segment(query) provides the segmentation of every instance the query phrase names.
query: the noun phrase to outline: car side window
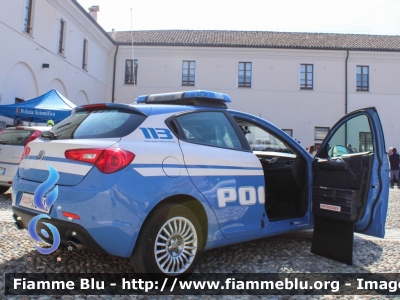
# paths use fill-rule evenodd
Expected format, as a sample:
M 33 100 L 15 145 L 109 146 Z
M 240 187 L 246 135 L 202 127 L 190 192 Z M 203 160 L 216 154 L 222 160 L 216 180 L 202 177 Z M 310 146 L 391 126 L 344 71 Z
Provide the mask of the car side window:
M 242 150 L 242 146 L 238 137 L 234 129 L 224 113 L 222 112 L 196 112 L 177 117 L 177 121 L 182 129 L 184 135 L 183 139 L 189 142 L 219 147 Z
M 328 143 L 328 157 L 340 157 L 343 155 L 352 154 L 362 152 L 374 152 L 373 142 L 371 130 L 368 119 L 367 115 L 359 115 L 349 120 L 344 123 L 338 128 L 330 139 Z
M 238 124 L 245 136 L 250 146 L 253 151 L 262 151 L 275 152 L 292 153 L 287 147 L 280 139 L 261 128 L 255 125 L 250 123 L 245 123 L 239 122 Z

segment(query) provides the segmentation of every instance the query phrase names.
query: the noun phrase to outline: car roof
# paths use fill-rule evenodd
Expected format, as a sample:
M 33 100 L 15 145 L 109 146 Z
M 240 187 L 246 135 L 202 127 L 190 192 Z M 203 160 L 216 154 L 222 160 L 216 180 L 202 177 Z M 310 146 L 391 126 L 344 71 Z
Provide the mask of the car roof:
M 227 110 L 227 108 L 206 106 L 199 106 L 176 104 L 134 104 L 112 103 L 95 103 L 97 104 L 92 104 L 80 106 L 75 108 L 73 114 L 77 112 L 88 110 L 95 111 L 93 110 L 114 109 L 126 109 L 138 112 L 146 116 L 152 115 L 156 115 L 170 113 L 176 113 L 188 111 L 211 110 Z
M 51 127 L 49 126 L 35 126 L 22 125 L 18 126 L 12 127 L 7 127 L 6 130 L 32 130 L 47 131 L 51 129 Z
M 217 109 L 228 109 L 226 104 L 231 102 L 229 95 L 217 92 L 201 90 L 196 90 L 194 91 L 189 91 L 169 93 L 143 95 L 138 97 L 133 104 L 115 103 L 100 103 L 88 104 L 76 107 L 74 109 L 72 114 L 82 111 L 89 110 L 89 111 L 115 109 L 127 109 L 138 112 L 147 116 L 151 115 L 178 112 Z

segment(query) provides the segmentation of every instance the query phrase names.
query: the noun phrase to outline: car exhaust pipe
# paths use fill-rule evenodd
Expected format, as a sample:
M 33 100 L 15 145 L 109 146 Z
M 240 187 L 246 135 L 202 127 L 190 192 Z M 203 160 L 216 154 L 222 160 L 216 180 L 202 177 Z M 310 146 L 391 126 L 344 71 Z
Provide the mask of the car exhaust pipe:
M 19 230 L 20 230 L 24 229 L 22 225 L 20 225 L 18 221 L 22 218 L 19 217 L 19 218 L 15 216 L 17 215 L 13 214 L 12 217 L 14 221 L 14 226 Z
M 75 250 L 80 250 L 84 247 L 83 246 L 80 242 L 70 240 L 70 241 L 67 242 L 69 246 L 70 246 Z

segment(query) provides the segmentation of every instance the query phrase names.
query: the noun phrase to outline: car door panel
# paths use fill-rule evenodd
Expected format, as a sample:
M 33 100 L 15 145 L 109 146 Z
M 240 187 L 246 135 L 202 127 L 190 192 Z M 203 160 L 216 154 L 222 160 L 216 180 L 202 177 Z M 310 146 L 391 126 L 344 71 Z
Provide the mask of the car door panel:
M 337 122 L 328 134 L 317 153 L 313 163 L 313 182 L 312 205 L 314 217 L 314 233 L 311 251 L 316 254 L 352 265 L 354 231 L 378 237 L 384 237 L 388 198 L 388 163 L 385 148 L 383 133 L 379 117 L 375 108 L 367 108 L 350 113 Z M 358 145 L 359 152 L 352 145 Z
M 264 180 L 261 166 L 258 160 L 251 152 L 239 151 L 221 148 L 217 148 L 180 141 L 180 145 L 183 153 L 186 167 L 189 175 L 194 184 L 205 197 L 208 201 L 216 214 L 221 230 L 226 237 L 232 238 L 256 234 L 262 230 L 261 224 L 264 212 Z
M 364 153 L 366 154 L 343 156 L 340 158 L 316 159 L 313 164 L 313 170 L 315 178 L 313 192 L 313 209 L 314 215 L 326 216 L 328 217 L 332 215 L 331 211 L 320 207 L 322 205 L 332 205 L 331 209 L 340 208 L 342 214 L 337 214 L 336 218 L 340 220 L 352 222 L 361 218 L 365 210 L 366 198 L 366 188 L 369 184 L 374 154 L 370 153 Z
M 239 129 L 235 129 L 226 114 L 220 111 L 202 111 L 177 116 L 176 123 L 181 129 L 181 137 L 179 141 L 188 174 L 196 187 L 205 197 L 216 214 L 221 230 L 225 237 L 230 238 L 243 237 L 260 233 L 265 223 L 263 219 L 265 215 L 264 205 L 265 199 L 265 191 L 263 173 L 261 163 L 255 155 L 240 142 L 241 137 L 237 134 Z
M 316 198 L 313 197 L 313 213 L 318 215 L 329 216 L 330 218 L 355 222 L 354 227 L 355 231 L 379 237 L 384 237 L 384 225 L 386 217 L 386 210 L 388 199 L 388 164 L 385 149 L 383 132 L 378 115 L 375 108 L 366 108 L 354 112 L 346 116 L 333 126 L 319 150 L 313 163 L 313 188 Z M 337 157 L 332 156 L 332 149 L 361 138 L 361 131 L 369 131 L 370 139 L 369 149 L 362 149 L 361 140 L 357 140 L 361 150 L 370 150 L 356 153 L 341 154 Z M 348 199 L 357 202 L 346 206 L 357 207 L 351 214 L 353 216 L 346 218 L 336 207 L 327 207 L 333 210 L 321 208 L 321 204 L 335 205 L 334 196 L 328 194 L 329 190 Z M 339 191 L 346 190 L 346 194 L 336 193 L 335 188 Z M 320 199 L 325 196 L 325 200 Z
M 297 191 L 301 189 L 304 185 L 306 179 L 304 175 L 305 169 L 305 165 L 302 159 L 298 158 L 293 154 L 286 154 L 269 152 L 255 151 L 253 153 L 258 156 L 263 167 L 264 175 L 266 183 L 275 190 Z

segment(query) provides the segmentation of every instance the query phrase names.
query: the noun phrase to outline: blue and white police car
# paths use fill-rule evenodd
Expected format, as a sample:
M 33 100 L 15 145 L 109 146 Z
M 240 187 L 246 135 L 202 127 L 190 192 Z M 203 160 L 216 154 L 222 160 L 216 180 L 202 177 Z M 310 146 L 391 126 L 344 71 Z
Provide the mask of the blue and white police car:
M 91 104 L 77 107 L 72 115 L 55 126 L 25 148 L 24 156 L 12 186 L 13 215 L 17 228 L 29 229 L 32 237 L 53 244 L 79 249 L 83 247 L 117 256 L 130 258 L 136 273 L 162 273 L 166 276 L 185 276 L 193 271 L 202 251 L 231 244 L 299 230 L 315 228 L 311 252 L 351 264 L 354 231 L 383 238 L 388 204 L 388 164 L 380 120 L 375 108 L 360 109 L 343 117 L 330 131 L 314 158 L 300 144 L 279 128 L 265 120 L 253 115 L 228 109 L 226 104 L 232 101 L 228 95 L 209 91 L 188 91 L 140 96 L 133 105 L 111 103 Z M 253 147 L 257 142 L 263 145 L 262 150 Z M 350 143 L 355 150 L 350 153 L 346 149 Z

